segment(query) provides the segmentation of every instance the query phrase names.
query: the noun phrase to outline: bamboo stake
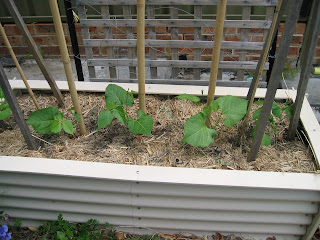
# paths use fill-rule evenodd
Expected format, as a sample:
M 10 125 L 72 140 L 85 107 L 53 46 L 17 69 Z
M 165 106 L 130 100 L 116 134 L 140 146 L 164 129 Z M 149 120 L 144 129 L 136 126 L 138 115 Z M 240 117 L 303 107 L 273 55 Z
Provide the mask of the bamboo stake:
M 17 68 L 24 83 L 26 87 L 28 92 L 32 99 L 37 109 L 40 109 L 40 107 L 38 103 L 32 90 L 29 85 L 25 75 L 17 59 L 10 43 L 5 32 L 3 27 L 1 23 L 0 24 L 0 31 L 3 38 L 5 44 Z
M 138 68 L 138 81 L 139 103 L 139 109 L 144 111 L 146 113 L 145 92 L 145 0 L 137 0 L 137 46 Z
M 250 112 L 252 108 L 253 103 L 255 96 L 256 91 L 258 87 L 259 81 L 262 75 L 264 66 L 272 43 L 279 24 L 279 20 L 280 20 L 282 14 L 280 15 L 279 15 L 281 7 L 285 5 L 286 4 L 282 4 L 282 0 L 279 0 L 277 5 L 275 11 L 272 22 L 267 39 L 264 45 L 263 51 L 260 57 L 255 73 L 247 98 L 249 101 L 247 109 L 247 112 L 243 121 L 241 130 L 240 135 L 243 135 L 244 131 L 247 126 L 249 118 Z
M 208 89 L 207 106 L 211 105 L 210 104 L 210 101 L 214 99 L 218 72 L 218 68 L 220 57 L 221 44 L 223 35 L 224 22 L 225 18 L 226 10 L 227 0 L 219 0 L 218 4 L 216 22 L 215 32 L 214 45 L 212 55 L 212 60 L 210 74 L 209 91 Z M 207 124 L 208 127 L 210 125 L 209 120 L 211 116 L 211 114 L 209 114 L 207 118 L 208 120 L 206 124 Z
M 64 33 L 58 6 L 57 1 L 58 0 L 49 0 L 50 7 L 57 36 L 59 47 L 59 48 L 64 66 L 64 67 L 71 96 L 73 105 L 75 110 L 80 116 L 79 127 L 81 136 L 86 134 L 86 129 L 84 124 L 84 120 L 81 111 L 81 109 L 75 84 L 69 56 L 66 43 L 65 40 Z

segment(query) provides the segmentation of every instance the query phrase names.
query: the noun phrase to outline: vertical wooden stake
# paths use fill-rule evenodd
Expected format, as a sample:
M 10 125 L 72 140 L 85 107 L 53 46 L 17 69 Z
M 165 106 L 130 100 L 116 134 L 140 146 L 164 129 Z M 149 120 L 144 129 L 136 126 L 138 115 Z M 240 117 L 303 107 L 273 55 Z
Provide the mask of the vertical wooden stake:
M 241 135 L 243 135 L 244 131 L 247 126 L 247 125 L 249 118 L 250 112 L 252 108 L 253 103 L 257 88 L 258 88 L 259 81 L 262 75 L 264 66 L 272 43 L 279 25 L 282 14 L 286 5 L 287 0 L 281 1 L 283 0 L 279 0 L 274 15 L 271 27 L 270 28 L 269 33 L 262 52 L 256 69 L 255 74 L 253 79 L 247 96 L 247 100 L 249 100 L 247 111 L 246 115 L 242 124 L 242 128 L 240 134 Z
M 66 75 L 70 93 L 75 111 L 76 112 L 81 115 L 80 116 L 80 120 L 79 124 L 80 134 L 83 135 L 86 133 L 86 129 L 84 124 L 84 120 L 81 111 L 80 103 L 79 103 L 77 91 L 75 86 L 74 79 L 69 56 L 68 51 L 65 40 L 63 28 L 61 21 L 57 0 L 49 0 L 50 7 L 57 36 L 60 51 Z
M 301 71 L 299 83 L 297 93 L 296 99 L 294 104 L 293 115 L 290 121 L 287 138 L 291 141 L 294 137 L 298 126 L 301 110 L 305 95 L 308 83 L 309 78 L 312 68 L 313 57 L 315 50 L 319 32 L 320 20 L 320 1 L 314 1 L 311 8 L 311 12 L 309 17 L 305 35 L 304 34 L 303 44 L 304 50 L 302 55 L 301 53 Z
M 22 69 L 17 59 L 9 41 L 3 27 L 1 23 L 0 24 L 0 32 L 4 40 L 4 42 L 9 51 L 10 54 L 17 68 L 24 83 L 26 87 L 28 92 L 32 99 L 37 109 L 40 109 L 40 107 L 31 88 L 30 87 Z
M 52 91 L 58 102 L 59 106 L 64 106 L 64 99 L 53 78 L 49 71 L 47 66 L 38 48 L 26 26 L 20 13 L 19 12 L 17 7 L 13 0 L 5 0 L 7 1 L 3 1 L 15 22 L 20 31 L 27 43 L 29 47 L 29 48 L 32 52 L 32 54 L 35 59 L 36 60 L 39 67 L 46 79 L 51 88 Z
M 138 77 L 139 105 L 139 109 L 144 111 L 146 113 L 145 92 L 145 0 L 137 0 L 137 44 L 138 66 Z
M 36 150 L 38 149 L 38 145 L 37 143 L 32 136 L 28 127 L 25 121 L 24 115 L 21 111 L 8 80 L 3 68 L 1 64 L 0 65 L 0 86 L 2 89 L 4 94 L 13 114 L 14 118 L 17 123 L 26 142 L 29 150 Z
M 218 4 L 215 30 L 214 45 L 212 55 L 212 59 L 210 75 L 209 90 L 208 89 L 207 106 L 211 105 L 210 104 L 210 101 L 214 99 L 218 72 L 218 67 L 220 59 L 220 55 L 221 45 L 223 33 L 224 23 L 226 11 L 227 0 L 219 0 Z M 209 121 L 211 114 L 209 114 L 207 118 L 208 119 L 207 123 L 207 127 L 210 124 Z
M 295 28 L 299 15 L 300 10 L 303 0 L 291 0 L 289 6 L 287 18 L 285 23 L 279 48 L 275 62 L 275 65 L 272 71 L 264 103 L 257 126 L 254 139 L 253 140 L 247 160 L 250 162 L 255 160 L 259 150 L 263 137 L 267 123 L 271 113 L 273 103 L 278 86 L 281 79 L 281 75 L 284 67 L 289 50 L 290 45 Z

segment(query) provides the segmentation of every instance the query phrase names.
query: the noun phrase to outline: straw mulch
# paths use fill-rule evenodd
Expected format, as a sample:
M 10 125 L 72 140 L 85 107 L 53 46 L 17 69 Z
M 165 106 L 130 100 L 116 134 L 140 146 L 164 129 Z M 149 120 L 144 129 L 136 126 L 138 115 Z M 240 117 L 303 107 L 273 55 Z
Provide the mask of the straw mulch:
M 154 126 L 151 137 L 134 135 L 122 124 L 117 119 L 104 129 L 96 131 L 98 114 L 105 106 L 104 95 L 96 93 L 80 93 L 79 97 L 82 107 L 88 134 L 80 137 L 77 131 L 75 136 L 69 135 L 63 132 L 58 135 L 46 135 L 38 134 L 30 127 L 33 135 L 40 139 L 41 146 L 37 152 L 28 150 L 17 125 L 12 118 L 6 121 L 8 128 L 4 130 L 0 128 L 0 155 L 4 155 L 61 159 L 112 163 L 195 168 L 268 171 L 285 172 L 316 172 L 316 168 L 312 154 L 308 146 L 297 139 L 291 142 L 285 141 L 286 128 L 289 122 L 286 116 L 279 126 L 278 135 L 272 142 L 271 146 L 261 147 L 256 161 L 250 163 L 246 161 L 252 141 L 250 134 L 254 123 L 251 123 L 241 144 L 239 133 L 240 124 L 232 128 L 228 128 L 222 125 L 217 126 L 218 135 L 210 146 L 204 148 L 191 146 L 180 142 L 183 137 L 183 126 L 186 120 L 200 111 L 200 107 L 192 102 L 171 97 L 157 96 L 147 96 L 147 110 L 154 119 Z M 18 97 L 21 108 L 26 117 L 35 109 L 32 100 L 26 93 Z M 42 108 L 56 105 L 56 101 L 52 95 L 36 92 L 36 96 Z M 128 109 L 129 116 L 135 117 L 138 107 L 138 98 L 134 106 Z M 70 95 L 64 93 L 67 109 L 72 106 Z M 69 120 L 74 118 L 65 109 L 61 109 Z M 212 117 L 214 122 L 217 117 L 215 112 Z

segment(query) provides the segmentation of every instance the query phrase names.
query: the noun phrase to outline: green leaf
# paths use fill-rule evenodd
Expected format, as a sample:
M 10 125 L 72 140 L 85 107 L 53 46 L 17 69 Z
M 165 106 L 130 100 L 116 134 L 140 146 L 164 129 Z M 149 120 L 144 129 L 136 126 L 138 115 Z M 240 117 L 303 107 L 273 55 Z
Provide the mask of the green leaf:
M 34 128 L 34 130 L 40 133 L 45 134 L 52 134 L 51 127 L 50 127 L 52 123 L 55 119 L 55 117 L 59 112 L 58 108 L 54 107 L 50 107 L 38 110 L 37 110 L 29 115 L 27 122 L 29 124 Z
M 122 106 L 120 106 L 116 108 L 111 110 L 112 115 L 118 119 L 121 123 L 125 124 L 126 120 L 126 115 L 124 110 Z
M 73 135 L 74 134 L 74 130 L 72 122 L 70 120 L 66 120 L 62 122 L 62 126 L 63 130 L 69 134 Z
M 62 129 L 62 123 L 61 125 L 60 121 L 56 120 L 54 120 L 51 122 L 50 129 L 52 133 L 60 133 Z
M 261 144 L 265 146 L 269 146 L 271 144 L 271 140 L 270 136 L 269 136 L 264 133 L 262 140 L 262 143 Z
M 293 105 L 286 107 L 283 109 L 286 113 L 286 114 L 290 119 L 292 117 L 293 111 Z
M 207 116 L 211 113 L 211 107 L 209 106 L 207 106 L 203 108 L 203 113 L 206 117 Z
M 134 101 L 132 96 L 131 95 L 127 93 L 128 92 L 121 87 L 120 87 L 114 84 L 109 84 L 106 89 L 105 94 L 106 108 L 111 110 L 119 106 L 127 105 L 128 106 L 133 106 Z
M 74 114 L 75 118 L 78 123 L 80 122 L 80 117 L 82 115 L 76 112 Z
M 103 110 L 99 113 L 98 120 L 98 130 L 103 128 L 110 124 L 111 123 L 113 119 L 113 115 L 112 115 L 111 111 L 107 110 Z
M 272 108 L 272 112 L 274 116 L 280 118 L 282 117 L 282 113 L 281 108 L 276 102 L 273 102 Z
M 217 134 L 216 130 L 207 128 L 205 124 L 206 120 L 207 120 L 206 116 L 202 113 L 198 113 L 187 120 L 184 126 L 184 131 L 185 135 L 181 142 L 184 142 L 194 146 L 206 147 L 207 146 L 214 141 L 213 137 L 217 135 Z
M 135 120 L 131 118 L 127 118 L 128 130 L 135 134 L 143 134 L 149 136 L 151 136 L 151 131 L 153 127 L 153 121 L 152 117 L 147 114 L 144 113 L 143 110 L 139 110 L 138 112 L 138 116 L 137 120 Z
M 4 109 L 6 110 L 0 111 L 0 120 L 5 120 L 9 118 L 11 114 L 11 109 L 9 108 Z
M 264 100 L 258 100 L 260 101 L 256 101 L 255 104 L 259 105 L 263 105 L 264 104 Z
M 228 96 L 221 97 L 214 101 L 218 102 L 219 108 L 224 116 L 225 116 L 224 124 L 228 127 L 232 127 L 237 123 L 245 116 L 247 109 L 247 100 L 236 97 L 230 95 L 226 95 Z
M 210 102 L 210 106 L 213 111 L 217 112 L 219 109 L 219 101 L 215 100 L 211 100 Z
M 57 231 L 57 238 L 60 240 L 68 240 L 68 239 L 65 234 L 66 233 L 60 232 L 62 231 Z
M 253 119 L 256 120 L 258 120 L 260 117 L 262 110 L 263 109 L 259 109 L 255 111 L 253 115 Z
M 196 97 L 198 96 L 194 96 L 187 94 L 182 94 L 178 96 L 175 97 L 177 98 L 185 100 L 187 100 L 191 101 L 195 103 L 199 103 L 200 102 L 200 98 Z
M 62 121 L 64 116 L 63 113 L 59 113 L 55 116 L 56 120 L 61 121 Z

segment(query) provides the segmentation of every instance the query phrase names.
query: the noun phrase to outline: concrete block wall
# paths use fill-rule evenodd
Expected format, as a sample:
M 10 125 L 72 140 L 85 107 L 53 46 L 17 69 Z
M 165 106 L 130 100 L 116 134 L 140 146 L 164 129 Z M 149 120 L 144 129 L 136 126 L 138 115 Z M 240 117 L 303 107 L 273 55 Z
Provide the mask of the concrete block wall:
M 37 23 L 33 24 L 26 24 L 36 43 L 39 47 L 45 58 L 55 58 L 60 57 L 59 49 L 53 23 Z M 26 43 L 19 30 L 15 24 L 4 24 L 4 28 L 15 53 L 20 57 L 32 57 Z M 297 60 L 303 39 L 303 35 L 306 27 L 305 23 L 297 23 L 294 36 L 292 40 L 288 56 L 288 60 Z M 225 31 L 225 41 L 239 41 L 240 39 L 241 29 L 233 28 L 227 28 Z M 168 40 L 171 39 L 171 27 L 156 27 L 156 39 Z M 194 27 L 185 27 L 183 28 L 179 28 L 179 40 L 193 40 Z M 263 29 L 249 29 L 249 41 L 258 42 L 263 42 Z M 237 61 L 239 56 L 239 50 L 227 49 L 224 52 L 224 61 Z M 91 38 L 96 39 L 105 38 L 104 29 L 101 27 L 89 27 Z M 204 27 L 202 30 L 202 39 L 209 41 L 214 39 L 214 28 Z M 113 28 L 112 31 L 114 39 L 122 39 L 126 38 L 126 28 Z M 80 26 L 77 22 L 76 27 L 81 56 L 84 58 L 85 54 Z M 247 51 L 247 61 L 253 61 L 258 60 L 261 51 Z M 107 52 L 106 47 L 93 47 L 94 56 L 106 56 Z M 67 44 L 69 49 L 69 53 L 72 54 L 71 41 L 68 32 L 68 28 L 67 24 L 63 24 Z M 0 56 L 10 55 L 4 44 L 2 37 L 0 37 Z M 202 52 L 202 60 L 211 60 L 212 49 L 204 49 Z M 320 37 L 319 37 L 314 59 L 314 63 L 320 63 Z M 193 49 L 179 49 L 180 54 L 186 54 L 189 60 L 193 60 Z M 158 48 L 158 55 L 167 56 L 171 49 Z M 123 48 L 115 49 L 115 55 L 127 55 L 127 49 Z M 283 24 L 281 24 L 279 29 L 278 46 L 281 39 Z M 147 39 L 148 30 L 146 27 L 146 37 Z M 136 28 L 134 28 L 134 34 L 136 34 Z M 148 47 L 146 51 L 148 54 Z

